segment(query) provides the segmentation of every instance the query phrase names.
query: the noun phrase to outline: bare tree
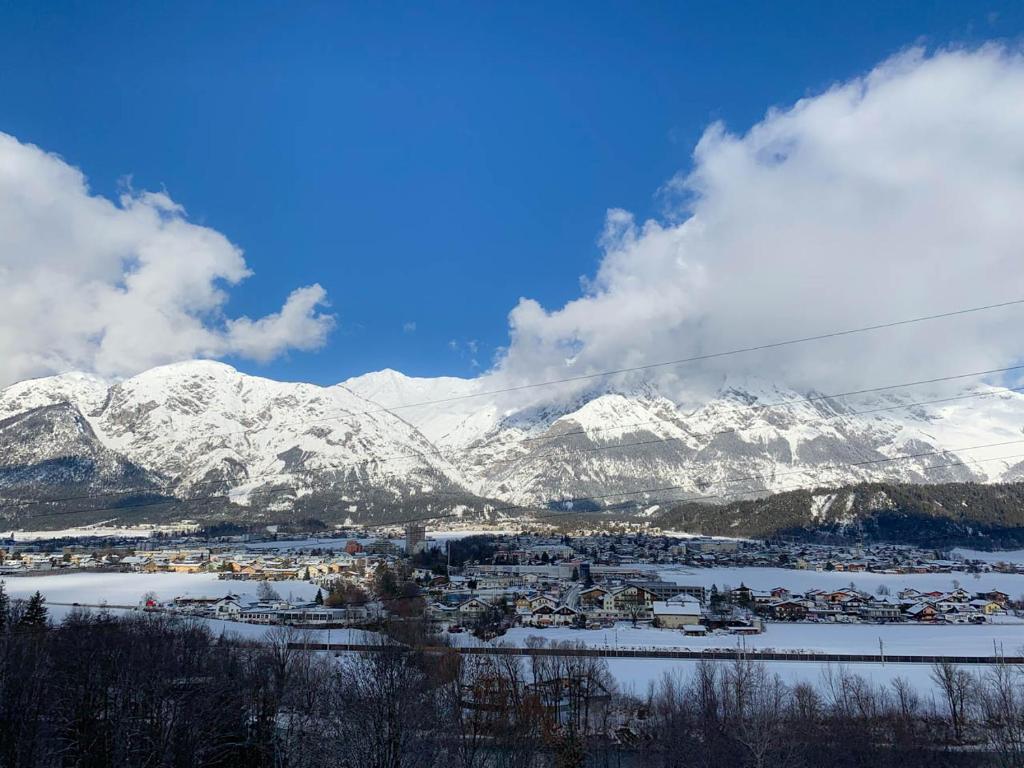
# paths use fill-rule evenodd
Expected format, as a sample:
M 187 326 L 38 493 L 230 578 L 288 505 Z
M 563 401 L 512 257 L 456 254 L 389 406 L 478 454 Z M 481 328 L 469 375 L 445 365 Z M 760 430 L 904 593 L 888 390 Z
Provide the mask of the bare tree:
M 1020 674 L 1004 663 L 992 667 L 980 682 L 978 695 L 986 742 L 998 765 L 1007 768 L 1021 768 L 1024 764 L 1024 697 L 1020 685 Z
M 787 765 L 792 737 L 787 719 L 791 704 L 789 691 L 778 676 L 769 673 L 764 665 L 739 658 L 721 677 L 721 697 L 726 728 L 729 734 L 742 748 L 750 765 L 756 768 Z
M 281 596 L 273 586 L 269 580 L 263 580 L 259 582 L 257 589 L 257 596 L 260 601 L 265 602 L 281 601 Z
M 945 661 L 934 664 L 932 668 L 931 678 L 942 693 L 952 727 L 954 739 L 958 742 L 962 740 L 972 694 L 974 689 L 974 681 L 969 673 L 952 663 Z
M 332 693 L 330 715 L 339 766 L 357 768 L 415 768 L 432 765 L 437 748 L 436 731 L 437 703 L 423 671 L 415 665 L 412 652 L 384 641 L 372 652 L 343 659 Z

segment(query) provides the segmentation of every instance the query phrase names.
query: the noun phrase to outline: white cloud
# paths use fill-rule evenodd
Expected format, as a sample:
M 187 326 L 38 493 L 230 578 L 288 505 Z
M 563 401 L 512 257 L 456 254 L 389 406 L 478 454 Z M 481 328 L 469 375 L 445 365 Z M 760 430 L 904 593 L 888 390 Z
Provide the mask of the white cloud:
M 0 385 L 31 376 L 77 369 L 112 377 L 128 375 L 158 364 L 190 358 L 235 355 L 266 361 L 289 349 L 313 349 L 323 344 L 334 320 L 320 311 L 326 296 L 319 284 L 294 290 L 280 311 L 259 319 L 227 318 L 222 311 L 228 296 L 225 289 L 250 275 L 241 251 L 216 230 L 190 223 L 183 208 L 164 193 L 127 191 L 116 203 L 90 192 L 83 174 L 58 157 L 0 132 Z
M 409 321 L 404 323 L 402 328 L 403 332 L 407 334 L 414 333 L 417 329 L 417 323 L 413 321 Z
M 666 221 L 638 222 L 626 211 L 610 210 L 601 240 L 603 261 L 581 297 L 553 311 L 525 298 L 510 312 L 511 345 L 491 375 L 507 385 L 648 364 L 756 344 L 1024 297 L 1024 62 L 1017 53 L 988 46 L 977 51 L 908 52 L 883 63 L 866 75 L 769 114 L 745 134 L 737 136 L 718 123 L 708 128 L 695 150 L 693 171 L 668 185 L 683 201 Z M 1021 358 L 1022 308 L 1013 308 L 757 354 L 740 355 L 656 372 L 655 377 L 666 393 L 682 399 L 731 375 L 751 375 L 830 390 L 1009 365 Z

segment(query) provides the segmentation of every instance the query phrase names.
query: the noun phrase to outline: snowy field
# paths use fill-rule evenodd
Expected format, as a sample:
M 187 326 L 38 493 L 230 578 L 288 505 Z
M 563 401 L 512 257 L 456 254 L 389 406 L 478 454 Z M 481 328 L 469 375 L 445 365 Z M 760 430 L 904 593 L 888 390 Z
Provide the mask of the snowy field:
M 343 550 L 349 541 L 354 540 L 365 547 L 378 541 L 378 537 L 331 537 L 315 538 L 247 542 L 240 545 L 244 550 L 255 551 L 275 550 L 293 552 L 307 552 L 312 549 L 329 550 Z M 404 540 L 393 539 L 393 543 L 400 546 L 404 544 Z
M 854 573 L 755 567 L 720 567 L 702 568 L 662 567 L 657 571 L 663 579 L 680 584 L 702 585 L 706 587 L 716 584 L 720 590 L 725 586 L 738 587 L 741 583 L 754 589 L 767 590 L 780 586 L 801 594 L 812 588 L 833 589 L 849 586 L 851 582 L 859 589 L 873 593 L 884 584 L 894 596 L 898 591 L 909 587 L 924 591 L 951 591 L 955 581 L 971 592 L 999 590 L 1016 598 L 1024 593 L 1024 575 L 993 573 L 975 575 L 967 574 L 904 574 Z
M 918 693 L 929 698 L 938 693 L 937 688 L 931 677 L 931 666 L 923 664 L 873 664 L 859 663 L 844 666 L 801 662 L 772 662 L 764 663 L 770 672 L 777 675 L 788 684 L 806 683 L 813 686 L 827 696 L 830 677 L 834 680 L 842 671 L 868 680 L 876 686 L 889 687 L 896 678 L 901 678 L 911 683 Z M 607 659 L 609 670 L 616 681 L 621 691 L 642 697 L 647 693 L 650 687 L 667 675 L 678 676 L 685 680 L 691 678 L 700 662 L 692 660 L 670 660 L 616 659 Z M 990 667 L 978 665 L 967 667 L 968 671 L 975 676 L 983 676 L 989 672 Z M 728 664 L 731 662 L 712 662 L 716 664 Z
M 259 582 L 219 580 L 216 574 L 140 573 L 84 573 L 68 572 L 50 576 L 9 576 L 4 579 L 7 593 L 15 598 L 26 598 L 38 590 L 50 603 L 67 603 L 125 605 L 136 606 L 146 592 L 153 592 L 161 602 L 180 596 L 222 596 L 230 593 L 254 600 Z M 276 582 L 273 587 L 285 598 L 291 596 L 298 600 L 310 600 L 316 595 L 317 586 L 301 581 Z
M 1001 562 L 1006 563 L 1019 564 L 1024 563 L 1024 550 L 988 551 L 983 551 L 957 548 L 953 550 L 954 554 L 958 555 L 966 559 L 976 560 L 988 563 L 997 563 Z
M 880 637 L 886 654 L 944 653 L 954 655 L 991 655 L 994 649 L 1012 656 L 1024 649 L 1024 624 L 1002 624 L 939 626 L 909 625 L 850 625 L 769 623 L 765 634 L 744 638 L 747 649 L 810 650 L 843 653 L 878 653 Z M 253 597 L 258 582 L 222 581 L 213 574 L 66 573 L 52 576 L 6 577 L 6 589 L 13 598 L 26 598 L 38 589 L 50 603 L 50 616 L 58 622 L 74 608 L 53 603 L 136 605 L 144 594 L 151 591 L 164 601 L 180 595 L 217 596 L 231 592 Z M 681 632 L 622 624 L 612 630 L 590 630 L 513 628 L 500 641 L 521 647 L 532 634 L 551 641 L 582 642 L 589 645 L 625 648 L 735 648 L 739 639 L 733 636 L 685 637 Z M 781 569 L 698 569 L 688 573 L 677 570 L 664 572 L 666 576 L 690 583 L 769 586 L 782 585 L 801 590 L 811 584 L 843 586 L 850 581 L 849 574 L 792 571 Z M 685 660 L 608 659 L 609 667 L 621 686 L 641 695 L 666 672 L 691 675 L 697 662 Z M 850 664 L 849 670 L 882 685 L 901 675 L 923 691 L 932 691 L 929 665 L 899 665 L 891 664 Z M 788 682 L 806 682 L 820 686 L 831 666 L 805 662 L 768 662 L 770 669 Z M 310 642 L 355 642 L 371 640 L 373 635 L 354 630 L 310 630 L 306 635 Z M 208 619 L 211 630 L 256 639 L 266 639 L 269 628 Z M 315 585 L 294 581 L 274 584 L 282 596 L 309 600 L 316 594 Z M 918 588 L 949 588 L 949 578 L 940 576 L 909 576 L 900 578 Z M 867 574 L 856 574 L 854 581 L 869 589 Z M 1006 576 L 991 574 L 1005 592 Z M 463 642 L 473 641 L 467 634 L 451 638 Z M 971 667 L 972 672 L 981 673 L 983 668 Z M 822 576 L 833 579 L 826 584 Z
M 742 643 L 747 649 L 759 649 L 878 654 L 880 639 L 884 653 L 893 655 L 936 654 L 974 656 L 992 655 L 995 649 L 1006 655 L 1024 655 L 1024 623 L 971 625 L 863 624 L 814 624 L 769 622 L 765 633 L 741 638 L 731 635 L 708 635 L 704 637 L 687 637 L 681 631 L 643 627 L 634 628 L 628 623 L 620 623 L 615 629 L 579 630 L 564 628 L 541 629 L 518 627 L 509 630 L 498 642 L 522 648 L 531 635 L 552 642 L 565 641 L 599 647 L 627 649 L 672 648 L 696 650 L 712 648 L 735 649 Z
M 19 530 L 0 533 L 0 538 L 24 542 L 69 538 L 119 537 L 132 538 L 150 538 L 159 528 L 146 526 L 130 527 L 93 525 L 81 527 L 53 530 L 29 531 Z

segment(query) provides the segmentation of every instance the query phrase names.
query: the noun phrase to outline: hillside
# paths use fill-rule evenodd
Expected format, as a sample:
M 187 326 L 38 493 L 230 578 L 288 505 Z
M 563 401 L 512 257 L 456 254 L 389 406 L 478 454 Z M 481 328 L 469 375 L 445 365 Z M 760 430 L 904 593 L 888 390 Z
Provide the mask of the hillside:
M 160 367 L 121 381 L 107 382 L 82 373 L 25 381 L 0 391 L 0 417 L 8 426 L 36 424 L 28 438 L 12 435 L 0 448 L 0 517 L 19 525 L 46 512 L 87 509 L 97 517 L 137 521 L 152 515 L 266 520 L 311 517 L 332 522 L 381 520 L 433 514 L 509 519 L 537 509 L 598 508 L 632 504 L 650 515 L 690 498 L 718 509 L 731 497 L 753 498 L 803 487 L 838 487 L 860 483 L 1007 483 L 1024 478 L 1024 394 L 986 385 L 895 389 L 842 397 L 804 391 L 754 379 L 726 379 L 709 395 L 674 393 L 674 399 L 648 385 L 620 387 L 607 383 L 565 396 L 527 402 L 497 394 L 493 379 L 417 379 L 387 370 L 326 387 L 251 377 L 219 362 L 195 361 Z M 115 509 L 96 501 L 99 488 L 104 499 L 156 493 L 176 501 L 171 504 Z M 34 509 L 13 501 L 29 497 L 70 497 L 64 502 Z M 76 455 L 108 469 L 89 475 L 85 465 L 66 465 Z M 66 446 L 71 433 L 86 443 Z M 48 426 L 59 412 L 62 426 Z
M 1002 483 L 987 485 L 976 483 L 913 484 L 862 483 L 835 489 L 798 490 L 754 500 L 736 501 L 725 505 L 681 504 L 654 517 L 652 522 L 666 529 L 713 535 L 763 538 L 777 536 L 824 541 L 884 541 L 935 546 L 963 545 L 978 548 L 1010 548 L 1024 546 L 1024 483 Z

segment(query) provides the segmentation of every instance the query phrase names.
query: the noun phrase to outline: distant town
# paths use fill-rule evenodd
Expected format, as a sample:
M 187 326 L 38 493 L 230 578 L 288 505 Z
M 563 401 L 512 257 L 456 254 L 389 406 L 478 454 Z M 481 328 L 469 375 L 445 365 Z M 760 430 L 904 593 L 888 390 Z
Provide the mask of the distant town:
M 1000 574 L 1024 573 L 1023 565 L 969 559 L 907 546 L 883 545 L 844 547 L 626 532 L 571 536 L 528 532 L 440 533 L 432 540 L 425 526 L 415 523 L 401 528 L 279 533 L 271 531 L 210 537 L 190 528 L 144 538 L 110 535 L 89 539 L 7 542 L 0 551 L 0 574 L 4 577 L 66 573 L 72 570 L 139 574 L 139 603 L 113 606 L 83 601 L 81 607 L 105 607 L 170 613 L 261 625 L 284 625 L 302 628 L 373 628 L 388 620 L 423 619 L 437 633 L 473 633 L 484 640 L 499 637 L 512 627 L 599 629 L 625 622 L 697 636 L 713 633 L 738 635 L 763 633 L 772 622 L 973 624 L 1011 621 L 1024 610 L 1020 597 L 998 588 Z M 146 574 L 216 574 L 224 588 L 160 596 L 147 589 Z M 747 585 L 742 578 L 745 568 L 778 568 L 802 571 L 813 585 L 815 572 L 831 576 L 819 585 L 800 591 L 782 586 Z M 901 576 L 948 573 L 949 589 L 923 591 L 901 583 Z M 316 588 L 313 600 L 283 597 L 289 582 L 304 582 Z M 866 573 L 892 576 L 873 590 L 857 588 L 857 575 Z M 720 573 L 724 578 L 687 581 L 687 574 Z M 837 573 L 849 574 L 849 585 L 835 588 Z

